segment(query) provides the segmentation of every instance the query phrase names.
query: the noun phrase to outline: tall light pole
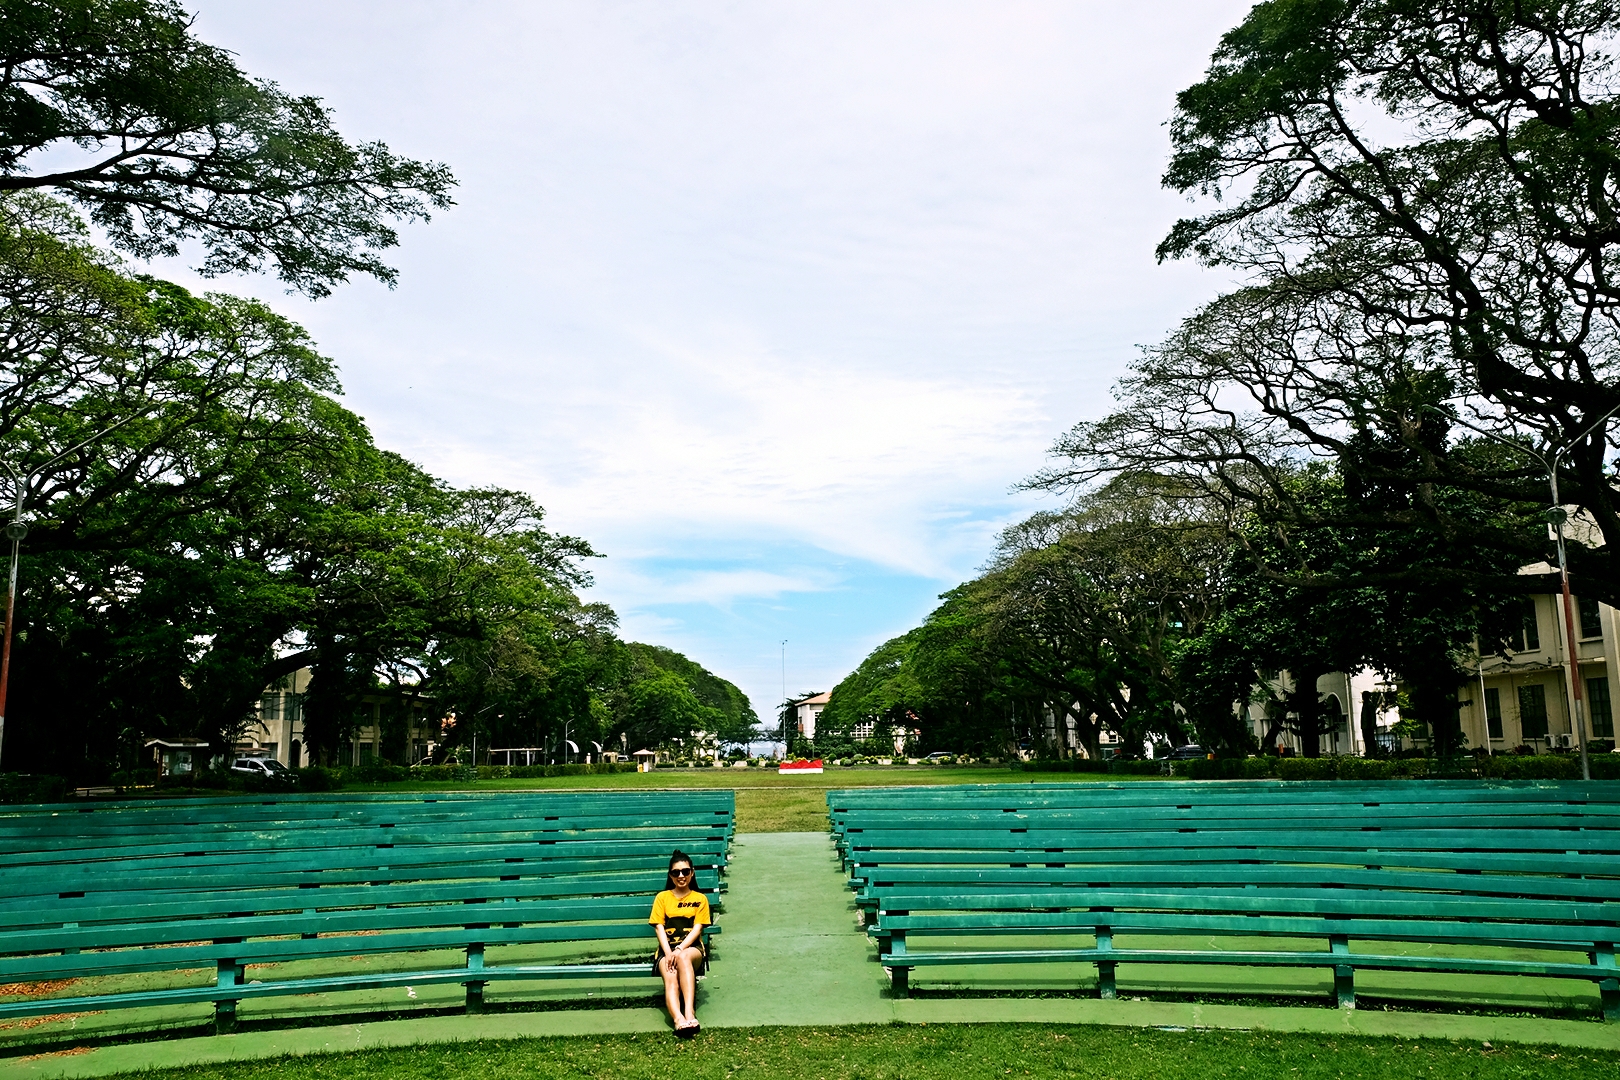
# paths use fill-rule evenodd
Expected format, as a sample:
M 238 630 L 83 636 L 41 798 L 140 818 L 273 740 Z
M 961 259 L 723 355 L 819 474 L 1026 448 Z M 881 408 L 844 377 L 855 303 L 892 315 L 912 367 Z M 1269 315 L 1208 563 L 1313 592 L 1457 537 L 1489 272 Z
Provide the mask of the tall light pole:
M 4 533 L 12 542 L 2 647 L 0 645 L 0 754 L 3 754 L 4 734 L 15 604 L 17 588 L 20 542 L 27 534 L 27 526 L 22 520 L 25 498 L 30 485 L 67 457 L 88 446 L 156 407 L 152 405 L 137 411 L 87 439 L 61 452 L 26 474 L 19 474 L 7 461 L 0 464 L 13 478 L 15 489 L 12 519 Z
M 1552 453 L 1550 458 L 1534 450 L 1455 417 L 1451 419 L 1488 438 L 1533 457 L 1547 470 L 1552 502 L 1550 516 L 1554 531 L 1561 588 L 1566 643 L 1574 708 L 1574 718 L 1583 780 L 1590 780 L 1583 688 L 1579 675 L 1578 642 L 1575 632 L 1574 610 L 1568 576 L 1563 525 L 1566 518 L 1559 495 L 1557 469 L 1562 456 L 1620 410 L 1620 405 L 1616 405 Z
M 788 738 L 788 720 L 786 716 L 787 703 L 785 675 L 785 654 L 787 639 L 782 639 L 781 644 L 781 654 L 782 708 L 784 712 L 784 717 L 781 724 L 781 731 L 783 742 L 783 759 L 787 757 Z

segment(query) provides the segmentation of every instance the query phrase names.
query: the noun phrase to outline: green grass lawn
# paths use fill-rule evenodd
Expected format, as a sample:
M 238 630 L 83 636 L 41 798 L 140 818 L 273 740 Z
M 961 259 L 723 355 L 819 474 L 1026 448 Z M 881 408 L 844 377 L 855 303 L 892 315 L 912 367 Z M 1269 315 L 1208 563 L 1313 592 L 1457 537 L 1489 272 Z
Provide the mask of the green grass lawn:
M 949 1076 L 955 1080 L 1020 1080 L 1024 1077 L 1080 1077 L 1113 1080 L 1377 1078 L 1412 1080 L 1579 1077 L 1590 1080 L 1620 1077 L 1620 1060 L 1611 1052 L 1560 1047 L 1477 1044 L 1339 1036 L 1018 1025 L 936 1025 L 707 1031 L 688 1043 L 663 1035 L 630 1035 L 478 1042 L 209 1065 L 139 1073 L 146 1080 L 372 1080 L 462 1080 L 601 1077 L 616 1080 L 732 1080 L 906 1080 Z
M 733 788 L 737 793 L 737 828 L 741 832 L 822 832 L 828 828 L 825 795 L 829 789 L 877 786 L 909 786 L 926 785 L 1043 782 L 1156 779 L 1093 774 L 1016 772 L 1005 766 L 833 767 L 822 774 L 781 775 L 770 769 L 661 769 L 649 774 L 635 773 L 483 781 L 407 782 L 382 785 L 350 785 L 345 791 L 462 790 L 636 789 Z

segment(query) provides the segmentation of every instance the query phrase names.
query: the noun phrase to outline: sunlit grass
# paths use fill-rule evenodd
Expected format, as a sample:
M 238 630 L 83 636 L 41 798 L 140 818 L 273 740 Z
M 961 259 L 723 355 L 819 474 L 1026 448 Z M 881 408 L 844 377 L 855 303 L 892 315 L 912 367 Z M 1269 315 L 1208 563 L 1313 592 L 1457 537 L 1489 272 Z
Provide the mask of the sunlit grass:
M 159 1070 L 139 1074 L 152 1080 L 412 1080 L 462 1080 L 600 1077 L 618 1080 L 730 1080 L 905 1080 L 944 1077 L 960 1080 L 1035 1077 L 1071 1077 L 1116 1080 L 1312 1080 L 1316 1078 L 1420 1078 L 1424 1080 L 1577 1077 L 1593 1080 L 1620 1076 L 1620 1060 L 1610 1051 L 1367 1037 L 1026 1025 L 921 1025 L 707 1031 L 689 1043 L 650 1034 L 460 1043 Z
M 1036 775 L 1015 771 L 1006 766 L 832 767 L 821 774 L 779 775 L 774 769 L 756 768 L 660 769 L 654 772 L 474 781 L 411 781 L 382 785 L 354 785 L 344 791 L 467 790 L 480 791 L 615 789 L 734 789 L 737 794 L 737 825 L 739 832 L 817 832 L 828 828 L 825 795 L 829 789 L 877 786 L 909 786 L 1030 782 Z M 1038 773 L 1041 782 L 1155 779 L 1090 774 Z

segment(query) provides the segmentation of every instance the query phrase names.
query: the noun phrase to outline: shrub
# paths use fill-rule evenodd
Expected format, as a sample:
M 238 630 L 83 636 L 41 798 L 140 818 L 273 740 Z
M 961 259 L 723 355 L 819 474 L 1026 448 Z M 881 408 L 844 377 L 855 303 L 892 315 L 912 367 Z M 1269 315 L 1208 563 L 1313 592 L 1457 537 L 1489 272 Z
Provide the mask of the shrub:
M 1580 763 L 1577 755 L 1547 755 L 1525 756 L 1514 754 L 1494 755 L 1479 762 L 1480 776 L 1504 779 L 1578 779 L 1580 775 Z
M 1107 766 L 1106 770 L 1109 774 L 1118 775 L 1166 775 L 1168 762 L 1153 760 L 1127 759 L 1116 759 L 1102 763 Z
M 345 782 L 356 783 L 385 783 L 402 781 L 410 778 L 412 772 L 408 768 L 383 762 L 378 762 L 361 766 L 342 769 L 341 774 Z
M 299 790 L 310 792 L 322 792 L 340 789 L 343 785 L 343 779 L 340 770 L 318 766 L 310 766 L 296 770 Z
M 156 786 L 160 778 L 158 769 L 154 767 L 144 767 L 128 770 L 121 770 L 113 773 L 109 780 L 111 784 L 122 787 Z
M 1014 771 L 1049 772 L 1103 773 L 1119 775 L 1162 775 L 1166 773 L 1165 762 L 1150 760 L 1118 759 L 1094 759 L 1077 757 L 1069 759 L 1040 759 L 1023 762 L 1012 762 L 1009 767 Z
M 495 771 L 500 770 L 500 776 L 521 779 L 526 779 L 582 775 L 604 775 L 637 771 L 637 764 L 628 762 L 578 763 L 479 768 L 480 778 L 496 778 Z
M 58 802 L 65 798 L 69 789 L 67 781 L 60 776 L 19 773 L 0 773 L 0 803 L 37 803 Z

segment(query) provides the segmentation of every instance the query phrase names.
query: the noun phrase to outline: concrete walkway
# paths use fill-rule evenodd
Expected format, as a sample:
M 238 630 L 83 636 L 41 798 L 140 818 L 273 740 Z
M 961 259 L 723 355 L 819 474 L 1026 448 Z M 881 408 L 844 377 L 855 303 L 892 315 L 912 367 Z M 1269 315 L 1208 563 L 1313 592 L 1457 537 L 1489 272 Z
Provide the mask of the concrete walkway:
M 1258 1007 L 1121 1000 L 998 998 L 893 999 L 867 939 L 856 930 L 855 913 L 827 835 L 820 833 L 763 833 L 738 836 L 714 966 L 699 992 L 698 1013 L 706 1027 L 813 1026 L 883 1023 L 1020 1023 L 1209 1028 L 1548 1043 L 1620 1050 L 1620 1025 L 1532 1018 L 1510 1018 L 1299 1007 Z M 234 1035 L 156 1041 L 0 1059 L 0 1079 L 89 1077 L 133 1070 L 300 1054 L 495 1038 L 656 1032 L 669 1030 L 661 1009 L 647 1008 L 577 1009 L 474 1016 L 448 1016 L 246 1032 Z

